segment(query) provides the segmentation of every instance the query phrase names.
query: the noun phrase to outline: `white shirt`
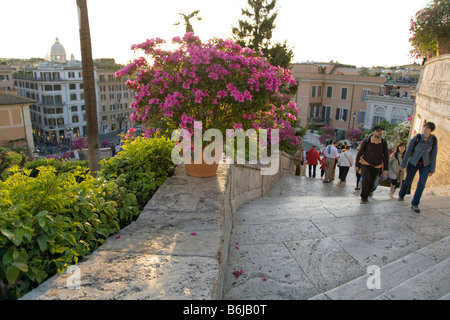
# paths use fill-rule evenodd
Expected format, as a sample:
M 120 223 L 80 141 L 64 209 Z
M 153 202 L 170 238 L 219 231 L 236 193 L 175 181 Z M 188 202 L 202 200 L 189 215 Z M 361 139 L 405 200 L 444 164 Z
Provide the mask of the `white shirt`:
M 339 153 L 337 148 L 333 145 L 330 145 L 325 148 L 324 155 L 328 158 L 337 158 L 339 157 Z

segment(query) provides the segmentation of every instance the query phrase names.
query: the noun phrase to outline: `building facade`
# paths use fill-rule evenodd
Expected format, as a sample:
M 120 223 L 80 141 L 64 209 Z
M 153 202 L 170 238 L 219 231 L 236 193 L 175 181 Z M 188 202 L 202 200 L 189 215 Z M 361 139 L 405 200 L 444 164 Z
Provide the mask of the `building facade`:
M 9 93 L 13 91 L 14 89 L 14 84 L 12 75 L 15 70 L 6 65 L 0 65 L 0 92 L 3 93 Z
M 401 98 L 386 96 L 380 96 L 370 95 L 366 97 L 367 108 L 365 112 L 361 111 L 363 119 L 360 119 L 364 129 L 371 129 L 375 125 L 385 120 L 393 124 L 400 124 L 414 114 L 415 100 L 408 98 Z
M 42 142 L 65 143 L 79 137 L 86 137 L 87 133 L 83 82 L 82 63 L 72 56 L 70 60 L 66 59 L 65 50 L 57 38 L 51 49 L 50 61 L 40 62 L 38 66 L 28 67 L 14 75 L 14 85 L 17 90 L 18 95 L 39 101 L 30 107 L 33 135 L 37 141 Z M 124 80 L 117 80 L 114 76 L 114 70 L 94 70 L 94 74 L 96 85 L 97 114 L 99 133 L 108 133 L 130 128 L 129 113 L 127 109 L 134 96 L 126 90 Z
M 297 93 L 293 98 L 299 108 L 298 123 L 301 128 L 309 125 L 314 129 L 329 125 L 333 126 L 337 132 L 346 132 L 350 130 L 369 125 L 366 121 L 372 116 L 367 117 L 368 98 L 372 96 L 383 96 L 387 94 L 390 87 L 386 85 L 387 78 L 378 76 L 360 76 L 357 69 L 340 67 L 334 64 L 312 64 L 304 63 L 302 64 L 294 64 L 292 68 L 293 76 L 298 82 L 298 89 Z M 407 111 L 404 115 L 407 119 Z
M 134 99 L 134 93 L 127 90 L 124 80 L 119 80 L 114 76 L 115 70 L 97 69 L 97 78 L 96 80 L 99 127 L 99 133 L 106 133 L 119 131 L 120 132 L 128 130 L 131 126 L 130 116 L 131 112 L 129 108 L 130 104 Z
M 30 115 L 30 105 L 35 103 L 38 101 L 21 97 L 14 94 L 0 92 L 0 147 L 4 147 L 12 149 L 17 148 L 28 148 L 30 151 L 34 149 L 31 120 Z

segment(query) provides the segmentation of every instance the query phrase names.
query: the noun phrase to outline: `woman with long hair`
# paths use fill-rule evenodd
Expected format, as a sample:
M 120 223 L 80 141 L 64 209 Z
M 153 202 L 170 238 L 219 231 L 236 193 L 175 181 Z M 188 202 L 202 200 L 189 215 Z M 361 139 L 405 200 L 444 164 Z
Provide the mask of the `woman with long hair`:
M 404 178 L 404 171 L 400 170 L 400 165 L 402 162 L 404 154 L 406 150 L 406 146 L 404 142 L 399 142 L 396 147 L 389 160 L 389 171 L 388 175 L 391 181 L 389 197 L 393 198 L 396 188 L 398 188 Z

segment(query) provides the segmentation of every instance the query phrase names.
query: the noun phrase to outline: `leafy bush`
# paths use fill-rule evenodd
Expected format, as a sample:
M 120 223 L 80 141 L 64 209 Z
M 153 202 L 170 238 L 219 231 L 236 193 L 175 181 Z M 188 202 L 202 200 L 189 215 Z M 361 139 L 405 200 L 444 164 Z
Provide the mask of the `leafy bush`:
M 142 210 L 161 184 L 162 185 L 169 175 L 174 164 L 171 159 L 171 152 L 174 146 L 173 142 L 166 138 L 156 138 L 148 139 L 141 137 L 134 139 L 128 139 L 122 147 L 124 149 L 114 157 L 100 161 L 101 168 L 98 174 L 108 180 L 115 180 L 119 186 L 125 188 L 136 195 L 140 209 Z
M 171 151 L 174 145 L 170 140 L 163 138 L 146 139 L 138 138 L 126 141 L 121 152 L 115 157 L 101 161 L 101 169 L 96 179 L 90 175 L 87 161 L 63 161 L 49 159 L 27 162 L 22 170 L 18 164 L 24 165 L 14 153 L 15 160 L 4 165 L 5 180 L 0 182 L 0 299 L 14 299 L 21 296 L 56 273 L 60 273 L 99 246 L 110 236 L 135 219 L 152 196 L 169 175 L 173 164 L 171 160 Z
M 85 170 L 89 170 L 89 164 L 87 160 L 82 160 L 62 161 L 52 158 L 46 159 L 40 159 L 28 162 L 23 168 L 31 170 L 30 177 L 37 177 L 39 172 L 38 168 L 43 166 L 46 167 L 53 167 L 58 174 L 67 172 L 75 170 L 79 170 L 82 168 Z
M 15 165 L 11 170 L 11 176 L 0 184 L 0 262 L 0 298 L 18 298 L 29 290 L 57 272 L 62 272 L 70 265 L 77 262 L 79 258 L 91 252 L 103 243 L 105 239 L 119 230 L 121 225 L 128 223 L 138 212 L 135 195 L 117 186 L 116 181 L 108 181 L 101 177 L 94 179 L 85 169 L 80 167 L 69 172 L 58 174 L 56 168 L 43 166 L 36 168 L 39 173 L 35 178 L 30 176 L 32 170 L 21 170 Z
M 0 180 L 5 180 L 9 174 L 8 169 L 13 166 L 16 165 L 20 165 L 18 166 L 23 167 L 27 160 L 25 155 L 17 153 L 6 148 L 0 148 Z

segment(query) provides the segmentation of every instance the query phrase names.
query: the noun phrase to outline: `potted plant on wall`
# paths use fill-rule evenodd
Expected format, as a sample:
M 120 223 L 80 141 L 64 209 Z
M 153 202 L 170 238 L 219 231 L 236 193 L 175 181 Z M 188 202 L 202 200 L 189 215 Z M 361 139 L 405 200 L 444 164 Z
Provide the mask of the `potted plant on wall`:
M 450 52 L 450 0 L 435 0 L 434 2 L 427 5 L 416 13 L 411 19 L 410 32 L 411 34 L 410 43 L 413 48 L 410 52 L 411 56 L 415 58 L 429 58 Z
M 126 83 L 128 89 L 136 93 L 135 100 L 130 105 L 133 111 L 130 117 L 132 122 L 143 125 L 147 129 L 144 136 L 149 137 L 156 132 L 169 138 L 176 129 L 185 129 L 190 135 L 194 135 L 194 129 L 218 129 L 225 138 L 227 129 L 267 129 L 269 138 L 271 129 L 279 129 L 280 140 L 296 145 L 300 144 L 302 138 L 295 135 L 295 124 L 298 111 L 295 103 L 290 100 L 290 93 L 297 83 L 289 70 L 272 66 L 261 54 L 240 46 L 230 40 L 214 39 L 204 43 L 191 32 L 181 37 L 173 37 L 172 44 L 178 48 L 171 50 L 163 50 L 165 41 L 159 38 L 147 40 L 143 43 L 131 46 L 133 50 L 141 50 L 150 56 L 150 60 L 140 57 L 116 73 L 116 77 L 125 77 L 129 79 Z

